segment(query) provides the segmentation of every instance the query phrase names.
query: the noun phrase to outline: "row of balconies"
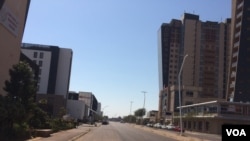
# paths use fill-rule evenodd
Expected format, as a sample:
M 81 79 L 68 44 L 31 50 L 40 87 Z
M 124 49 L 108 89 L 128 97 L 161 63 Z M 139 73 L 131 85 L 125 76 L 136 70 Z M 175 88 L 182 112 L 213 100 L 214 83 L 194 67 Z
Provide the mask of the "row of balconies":
M 243 7 L 244 3 L 244 1 L 241 2 L 241 3 L 237 5 L 237 10 Z

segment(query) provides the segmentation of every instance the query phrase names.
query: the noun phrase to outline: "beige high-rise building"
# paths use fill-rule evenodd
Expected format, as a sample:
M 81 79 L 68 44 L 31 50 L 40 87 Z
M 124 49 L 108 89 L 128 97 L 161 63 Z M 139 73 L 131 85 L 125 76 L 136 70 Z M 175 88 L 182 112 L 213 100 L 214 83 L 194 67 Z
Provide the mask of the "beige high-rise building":
M 218 22 L 208 21 L 204 22 L 199 20 L 199 16 L 191 14 L 185 13 L 184 14 L 181 20 L 172 20 L 170 24 L 163 24 L 158 32 L 160 36 L 158 36 L 159 44 L 158 43 L 159 57 L 159 82 L 160 87 L 159 102 L 159 117 L 164 118 L 168 116 L 170 112 L 177 112 L 176 107 L 180 106 L 179 99 L 179 84 L 178 77 L 181 70 L 181 65 L 183 64 L 180 80 L 181 101 L 181 105 L 186 105 L 220 99 L 225 99 L 227 85 L 228 63 L 230 51 L 230 33 L 231 21 L 229 18 L 224 22 Z M 186 54 L 185 61 L 183 61 Z
M 184 14 L 182 22 L 183 22 L 183 50 L 183 55 L 188 55 L 184 63 L 182 73 L 182 80 L 181 84 L 182 88 L 189 87 L 194 87 L 201 90 L 197 96 L 198 97 L 194 97 L 197 101 L 185 101 L 185 97 L 192 97 L 192 90 L 183 93 L 183 105 L 195 103 L 200 102 L 205 102 L 209 99 L 214 100 L 220 99 L 224 99 L 226 94 L 226 89 L 228 69 L 228 64 L 230 45 L 230 23 L 230 19 L 226 20 L 226 22 L 216 22 L 208 21 L 204 22 L 199 20 L 199 15 Z
M 0 95 L 4 95 L 7 93 L 2 89 L 5 85 L 5 81 L 9 79 L 9 70 L 13 65 L 18 63 L 19 62 L 20 54 L 20 50 L 23 34 L 26 21 L 29 7 L 30 3 L 30 0 L 1 0 L 0 3 Z

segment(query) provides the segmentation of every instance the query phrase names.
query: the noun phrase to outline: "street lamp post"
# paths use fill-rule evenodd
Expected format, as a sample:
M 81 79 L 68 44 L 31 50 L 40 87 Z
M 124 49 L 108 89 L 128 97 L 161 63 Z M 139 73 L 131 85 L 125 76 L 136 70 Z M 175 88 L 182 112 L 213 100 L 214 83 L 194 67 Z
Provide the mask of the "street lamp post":
M 178 83 L 179 87 L 178 85 L 179 95 L 179 112 L 180 122 L 180 126 L 181 132 L 180 130 L 180 134 L 181 136 L 183 132 L 182 129 L 183 129 L 182 126 L 182 113 L 181 108 L 182 110 L 181 105 L 182 105 L 181 102 L 181 97 L 180 82 L 180 78 L 183 66 L 185 62 L 186 57 L 188 57 L 188 54 L 186 54 L 183 59 L 180 70 L 178 76 Z
M 145 94 L 148 93 L 146 91 L 142 91 L 142 92 L 144 95 L 143 110 L 142 113 L 143 114 L 143 112 L 147 111 L 145 109 L 145 98 L 146 100 L 145 96 L 146 98 Z M 141 121 L 142 119 L 141 124 L 143 124 L 143 115 L 142 115 L 141 119 Z
M 103 116 L 105 116 L 104 113 L 104 109 L 108 107 L 108 105 L 107 105 L 102 108 L 103 114 Z
M 147 92 L 146 91 L 142 91 L 143 94 L 144 92 L 144 98 L 143 109 L 145 109 L 145 95 Z
M 132 100 L 130 103 L 130 114 L 131 116 L 131 111 L 133 102 Z
M 132 116 L 131 112 L 133 101 L 130 101 L 130 109 L 129 122 L 132 123 Z

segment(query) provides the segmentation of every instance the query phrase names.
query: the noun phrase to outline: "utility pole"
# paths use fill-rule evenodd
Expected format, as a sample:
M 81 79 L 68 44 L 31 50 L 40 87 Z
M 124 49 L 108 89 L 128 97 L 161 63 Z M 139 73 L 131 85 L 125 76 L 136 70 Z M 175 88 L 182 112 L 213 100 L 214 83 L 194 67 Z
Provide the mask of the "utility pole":
M 145 109 L 145 98 L 146 100 L 145 95 L 147 92 L 146 91 L 142 91 L 143 94 L 144 92 L 144 98 L 143 109 Z
M 131 116 L 131 112 L 133 101 L 130 101 L 130 114 Z

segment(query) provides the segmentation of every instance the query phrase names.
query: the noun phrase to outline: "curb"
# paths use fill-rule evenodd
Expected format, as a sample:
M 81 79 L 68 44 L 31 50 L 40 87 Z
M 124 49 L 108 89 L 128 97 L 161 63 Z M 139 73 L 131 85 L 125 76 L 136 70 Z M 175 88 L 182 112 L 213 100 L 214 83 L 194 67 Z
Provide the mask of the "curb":
M 84 135 L 91 131 L 90 127 L 88 130 L 76 136 L 69 140 L 67 141 L 74 141 L 78 139 Z
M 142 127 L 134 125 L 133 127 L 135 128 L 139 128 L 145 131 L 151 132 L 156 134 L 171 138 L 179 141 L 202 141 L 204 140 L 194 137 L 193 137 L 182 135 L 183 136 L 176 134 L 178 133 L 167 133 L 163 131 L 159 130 L 151 129 L 147 127 L 143 126 Z

